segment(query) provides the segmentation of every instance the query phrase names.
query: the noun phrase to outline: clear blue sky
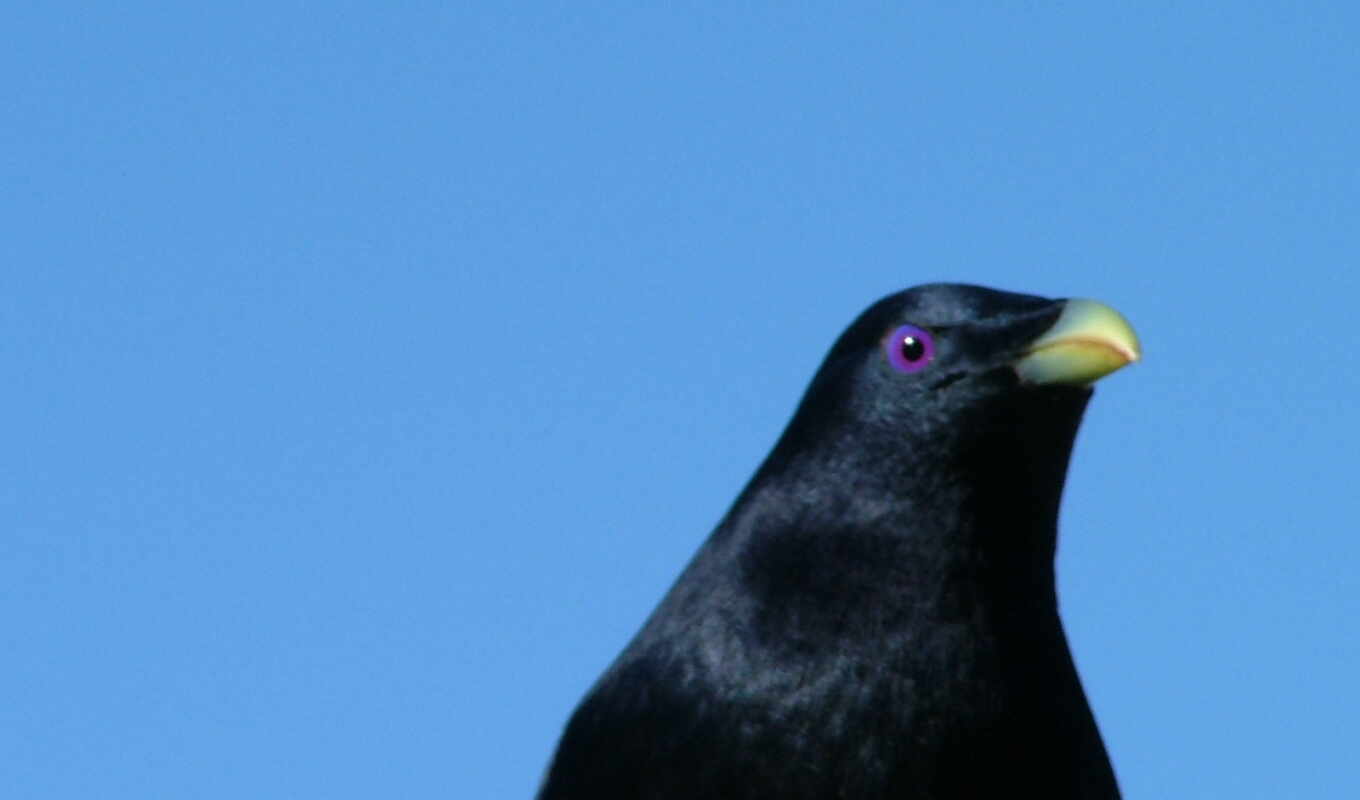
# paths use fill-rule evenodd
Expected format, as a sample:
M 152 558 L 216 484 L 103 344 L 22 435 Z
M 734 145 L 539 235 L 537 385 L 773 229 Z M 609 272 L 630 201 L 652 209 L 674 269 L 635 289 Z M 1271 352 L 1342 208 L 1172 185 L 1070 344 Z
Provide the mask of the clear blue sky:
M 1052 295 L 1094 296 L 1123 310 L 1142 335 L 1147 361 L 1101 382 L 1078 443 L 1064 507 L 1059 586 L 1074 652 L 1129 798 L 1354 797 L 1360 665 L 1356 325 L 1360 244 L 1360 12 L 1353 3 L 785 4 L 134 4 L 36 4 L 5 13 L 0 138 L 0 410 L 0 629 L 0 796 L 22 798 L 530 797 L 570 708 L 637 627 L 773 442 L 830 342 L 865 304 L 892 290 L 939 279 Z

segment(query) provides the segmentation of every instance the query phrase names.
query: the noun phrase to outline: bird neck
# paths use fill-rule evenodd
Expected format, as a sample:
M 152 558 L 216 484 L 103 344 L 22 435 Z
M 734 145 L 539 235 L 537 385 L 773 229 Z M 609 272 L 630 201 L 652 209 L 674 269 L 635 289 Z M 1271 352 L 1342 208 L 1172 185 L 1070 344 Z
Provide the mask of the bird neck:
M 880 431 L 843 431 L 813 446 L 776 447 L 718 532 L 740 551 L 745 571 L 786 602 L 846 602 L 861 607 L 931 607 L 942 619 L 969 613 L 973 603 L 991 604 L 1011 615 L 1057 620 L 1054 565 L 1058 511 L 1071 448 L 1089 392 L 1058 397 L 1042 396 L 995 412 L 966 429 L 968 434 L 940 448 L 927 441 L 908 446 Z M 932 453 L 955 453 L 949 462 L 936 461 Z

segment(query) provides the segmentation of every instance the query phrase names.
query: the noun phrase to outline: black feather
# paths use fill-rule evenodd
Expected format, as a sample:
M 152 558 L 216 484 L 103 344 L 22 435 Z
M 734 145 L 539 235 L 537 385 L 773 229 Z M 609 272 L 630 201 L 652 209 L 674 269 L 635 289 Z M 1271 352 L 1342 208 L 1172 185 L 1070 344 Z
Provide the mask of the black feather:
M 1090 390 L 1074 386 L 1023 386 L 1011 366 L 1026 346 L 1056 321 L 1063 302 L 969 286 L 929 285 L 893 295 L 868 308 L 835 342 L 779 442 L 641 630 L 586 696 L 566 728 L 539 795 L 542 800 L 626 798 L 981 798 L 1022 792 L 1048 798 L 1118 798 L 1115 779 L 1072 661 L 1058 615 L 1053 568 L 1057 513 L 1069 454 Z M 935 336 L 936 359 L 921 373 L 904 374 L 889 367 L 880 347 L 885 334 L 904 322 L 928 328 Z

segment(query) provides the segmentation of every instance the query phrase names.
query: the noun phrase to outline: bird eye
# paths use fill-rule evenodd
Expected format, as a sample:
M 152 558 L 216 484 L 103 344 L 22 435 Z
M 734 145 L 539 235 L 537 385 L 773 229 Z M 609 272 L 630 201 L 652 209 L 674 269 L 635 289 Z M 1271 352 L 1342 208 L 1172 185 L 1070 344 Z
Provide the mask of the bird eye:
M 911 325 L 903 325 L 893 330 L 884 341 L 885 354 L 890 364 L 899 371 L 906 373 L 913 373 L 921 371 L 931 362 L 935 353 L 933 338 L 927 330 Z

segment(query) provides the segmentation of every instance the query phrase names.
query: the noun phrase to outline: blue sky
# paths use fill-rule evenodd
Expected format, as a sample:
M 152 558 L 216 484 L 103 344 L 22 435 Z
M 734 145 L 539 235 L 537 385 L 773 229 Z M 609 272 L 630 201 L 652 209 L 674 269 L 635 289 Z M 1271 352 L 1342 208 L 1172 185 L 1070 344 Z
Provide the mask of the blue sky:
M 530 797 L 570 708 L 634 631 L 767 451 L 834 336 L 872 299 L 936 279 L 1103 300 L 1125 312 L 1142 336 L 1147 360 L 1102 382 L 1078 440 L 1064 507 L 1059 575 L 1068 635 L 1128 797 L 1342 797 L 1360 794 L 1353 760 L 1360 660 L 1354 354 L 1360 207 L 1360 115 L 1354 97 L 1360 12 L 1348 3 L 1036 4 L 264 4 L 180 7 L 134 3 L 11 8 L 0 58 L 0 220 L 0 366 L 5 447 L 0 448 L 0 622 L 7 643 L 0 664 L 0 793 L 17 798 Z

